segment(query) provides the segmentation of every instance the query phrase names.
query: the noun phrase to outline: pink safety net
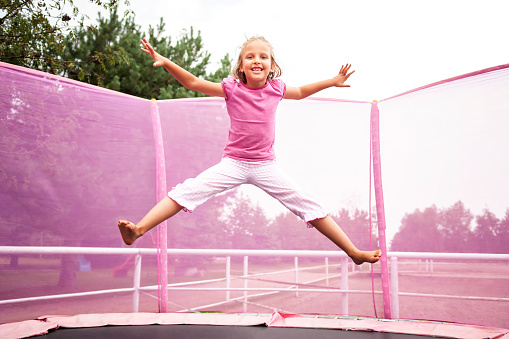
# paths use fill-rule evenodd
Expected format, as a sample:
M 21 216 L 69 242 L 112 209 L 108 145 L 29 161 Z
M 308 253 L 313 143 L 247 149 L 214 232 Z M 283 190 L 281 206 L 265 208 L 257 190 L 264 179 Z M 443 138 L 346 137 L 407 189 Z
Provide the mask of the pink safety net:
M 0 62 L 0 274 L 0 323 L 33 319 L 47 315 L 134 312 L 190 312 L 261 313 L 326 314 L 448 321 L 509 328 L 506 315 L 509 310 L 509 264 L 507 155 L 509 119 L 509 64 L 426 86 L 376 103 L 328 99 L 281 102 L 278 112 L 275 148 L 279 165 L 302 186 L 315 193 L 359 249 L 370 249 L 370 235 L 375 249 L 387 242 L 382 263 L 354 267 L 328 239 L 285 210 L 279 203 L 253 186 L 243 186 L 215 197 L 190 213 L 182 212 L 128 247 L 123 244 L 116 225 L 118 219 L 137 221 L 174 186 L 220 161 L 229 126 L 224 99 L 208 98 L 150 101 Z M 306 250 L 315 254 L 281 253 L 273 250 Z

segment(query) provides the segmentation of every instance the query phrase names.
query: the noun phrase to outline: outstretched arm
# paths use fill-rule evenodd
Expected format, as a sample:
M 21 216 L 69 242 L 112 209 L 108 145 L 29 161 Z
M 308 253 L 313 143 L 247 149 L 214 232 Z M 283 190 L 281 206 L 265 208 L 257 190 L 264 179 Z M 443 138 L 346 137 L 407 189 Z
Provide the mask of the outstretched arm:
M 337 76 L 331 79 L 325 80 L 310 84 L 299 87 L 287 87 L 284 97 L 286 99 L 295 99 L 297 100 L 305 98 L 320 91 L 330 87 L 350 87 L 350 85 L 344 84 L 347 80 L 355 71 L 348 72 L 352 66 L 349 64 L 346 65 L 342 66 L 340 71 Z
M 167 58 L 162 56 L 156 52 L 146 38 L 143 38 L 140 43 L 144 46 L 140 49 L 151 56 L 154 60 L 154 67 L 162 66 L 178 81 L 186 88 L 195 91 L 200 92 L 207 95 L 221 97 L 225 98 L 225 94 L 220 83 L 215 83 L 197 77 L 176 64 Z

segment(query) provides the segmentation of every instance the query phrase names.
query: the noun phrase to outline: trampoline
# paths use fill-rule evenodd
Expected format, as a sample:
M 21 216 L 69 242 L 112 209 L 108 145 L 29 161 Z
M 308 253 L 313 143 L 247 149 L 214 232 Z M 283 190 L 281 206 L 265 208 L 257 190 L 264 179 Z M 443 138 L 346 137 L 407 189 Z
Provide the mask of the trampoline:
M 43 333 L 49 337 L 85 337 L 274 338 L 404 338 L 423 337 L 500 338 L 507 334 L 509 307 L 508 247 L 504 238 L 474 243 L 470 253 L 441 253 L 436 235 L 414 230 L 418 247 L 396 252 L 386 246 L 386 234 L 393 237 L 403 221 L 446 207 L 482 224 L 488 208 L 502 220 L 509 188 L 506 178 L 509 117 L 509 63 L 449 79 L 375 102 L 322 99 L 281 102 L 278 113 L 276 150 L 279 164 L 299 183 L 315 192 L 335 214 L 358 247 L 380 246 L 384 254 L 379 265 L 355 268 L 322 235 L 287 213 L 270 198 L 247 186 L 215 198 L 190 214 L 181 212 L 169 225 L 163 224 L 140 240 L 134 248 L 124 248 L 115 225 L 118 218 L 137 219 L 172 187 L 218 162 L 229 127 L 223 99 L 207 98 L 151 101 L 0 62 L 0 178 L 0 221 L 5 235 L 0 242 L 0 337 L 26 337 Z M 93 220 L 86 231 L 76 225 L 76 220 Z M 317 176 L 308 175 L 314 166 L 325 169 Z
M 396 339 L 432 337 L 437 338 L 499 338 L 508 333 L 501 329 L 434 322 L 400 321 L 383 321 L 366 318 L 301 316 L 275 313 L 271 315 L 222 314 L 205 313 L 199 314 L 150 314 L 146 313 L 134 314 L 92 314 L 67 317 L 49 317 L 31 326 L 27 322 L 24 327 L 19 324 L 8 324 L 12 327 L 1 332 L 5 338 L 42 334 L 51 338 L 90 338 L 140 338 L 144 337 L 157 338 L 167 337 L 190 338 L 294 338 L 344 338 L 377 339 L 387 338 Z M 49 326 L 36 328 L 44 323 Z

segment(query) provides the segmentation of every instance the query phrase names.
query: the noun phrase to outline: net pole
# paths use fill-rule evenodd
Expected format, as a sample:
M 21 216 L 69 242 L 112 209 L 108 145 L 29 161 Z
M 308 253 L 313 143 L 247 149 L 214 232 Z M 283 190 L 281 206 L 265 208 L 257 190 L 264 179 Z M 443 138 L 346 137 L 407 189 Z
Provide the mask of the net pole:
M 151 105 L 151 114 L 152 118 L 155 144 L 156 160 L 156 200 L 159 201 L 165 198 L 167 191 L 166 177 L 165 160 L 162 132 L 160 117 L 156 100 L 152 98 Z M 167 276 L 167 222 L 163 221 L 157 228 L 157 251 L 158 273 L 158 307 L 160 313 L 165 313 L 168 311 Z
M 388 319 L 392 319 L 391 311 L 389 278 L 386 242 L 386 236 L 385 232 L 386 228 L 384 203 L 383 194 L 381 172 L 380 142 L 379 123 L 379 110 L 376 100 L 371 105 L 371 114 L 370 118 L 371 122 L 371 142 L 373 162 L 373 172 L 376 204 L 378 227 L 379 243 L 379 247 L 382 252 L 380 260 L 384 311 L 384 318 Z
M 373 233 L 372 227 L 373 229 L 372 206 L 372 148 L 370 141 L 369 162 L 369 202 L 368 206 L 369 228 L 369 237 L 370 251 L 373 250 L 373 241 L 372 237 Z M 370 264 L 371 279 L 372 287 L 372 296 L 373 306 L 375 318 L 379 318 L 378 317 L 376 306 L 375 291 L 374 268 L 374 264 Z M 371 137 L 371 129 L 372 127 L 370 122 L 370 139 Z

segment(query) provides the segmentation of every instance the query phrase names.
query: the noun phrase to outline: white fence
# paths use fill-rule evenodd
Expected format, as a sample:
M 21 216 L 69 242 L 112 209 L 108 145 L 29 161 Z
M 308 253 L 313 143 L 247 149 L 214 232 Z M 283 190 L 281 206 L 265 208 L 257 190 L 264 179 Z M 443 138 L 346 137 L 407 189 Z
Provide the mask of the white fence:
M 217 291 L 224 291 L 226 296 L 223 302 L 192 309 L 193 311 L 229 302 L 235 299 L 230 299 L 230 291 L 240 291 L 244 292 L 242 297 L 236 299 L 242 299 L 245 312 L 248 298 L 260 295 L 249 295 L 246 293 L 255 291 L 264 294 L 277 293 L 290 290 L 296 293 L 342 293 L 341 314 L 348 315 L 348 294 L 372 294 L 370 290 L 351 290 L 348 286 L 348 269 L 350 261 L 344 252 L 338 251 L 269 250 L 230 250 L 208 249 L 168 249 L 168 256 L 179 255 L 192 256 L 199 255 L 225 258 L 225 278 L 199 281 L 168 285 L 168 290 Z M 0 255 L 17 255 L 78 254 L 112 255 L 122 254 L 135 255 L 133 287 L 117 289 L 55 295 L 5 300 L 0 300 L 0 305 L 42 300 L 125 292 L 133 292 L 133 313 L 138 311 L 140 291 L 157 290 L 158 286 L 149 286 L 141 287 L 141 278 L 142 256 L 158 254 L 156 249 L 136 248 L 102 248 L 80 247 L 27 247 L 5 246 L 0 248 Z M 415 296 L 420 297 L 483 300 L 509 302 L 509 298 L 495 298 L 468 296 L 443 295 L 399 292 L 398 274 L 398 259 L 426 260 L 426 270 L 433 270 L 433 260 L 492 261 L 509 263 L 509 254 L 483 254 L 392 252 L 388 256 L 390 263 L 391 312 L 394 319 L 399 318 L 399 296 Z M 248 257 L 294 257 L 294 271 L 295 284 L 285 288 L 257 288 L 248 286 Z M 298 258 L 323 258 L 326 263 L 322 266 L 316 266 L 311 269 L 324 268 L 324 278 L 319 280 L 325 280 L 327 286 L 329 279 L 333 277 L 329 272 L 329 258 L 341 259 L 341 282 L 339 288 L 311 288 L 299 289 L 299 285 L 314 282 L 299 282 L 299 272 L 310 268 L 299 268 Z M 231 288 L 231 257 L 243 257 L 243 270 L 244 286 L 240 288 Z M 226 286 L 210 288 L 192 286 L 198 283 L 213 282 L 224 281 Z M 381 290 L 374 293 L 381 294 Z

